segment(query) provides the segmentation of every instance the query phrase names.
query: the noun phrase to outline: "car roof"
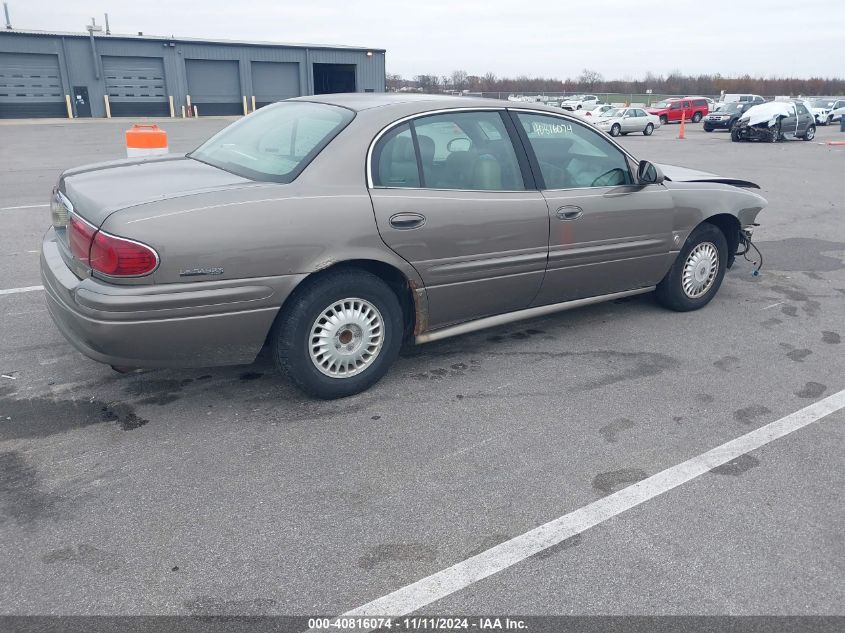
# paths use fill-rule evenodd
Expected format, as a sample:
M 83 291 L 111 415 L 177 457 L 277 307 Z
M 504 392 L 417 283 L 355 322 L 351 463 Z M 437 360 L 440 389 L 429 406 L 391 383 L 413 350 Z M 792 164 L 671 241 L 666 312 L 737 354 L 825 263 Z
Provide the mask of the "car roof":
M 394 106 L 405 106 L 418 104 L 420 112 L 436 108 L 452 108 L 495 107 L 528 108 L 556 112 L 561 111 L 540 103 L 526 102 L 517 102 L 479 97 L 424 94 L 386 93 L 342 93 L 296 97 L 291 101 L 307 101 L 339 106 L 357 111 Z

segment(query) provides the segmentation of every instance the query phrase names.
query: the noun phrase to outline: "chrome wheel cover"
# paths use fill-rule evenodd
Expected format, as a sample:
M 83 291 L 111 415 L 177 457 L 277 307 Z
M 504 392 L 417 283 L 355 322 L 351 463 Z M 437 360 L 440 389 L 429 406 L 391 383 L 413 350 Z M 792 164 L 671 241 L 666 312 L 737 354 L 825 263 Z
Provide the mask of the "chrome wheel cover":
M 681 280 L 683 290 L 687 297 L 694 299 L 699 298 L 708 292 L 715 282 L 719 267 L 719 257 L 717 247 L 712 242 L 704 242 L 697 245 L 689 254 L 684 264 Z
M 381 313 L 374 305 L 360 298 L 347 298 L 333 303 L 325 308 L 317 318 L 310 329 L 308 344 L 309 355 L 314 365 L 322 374 L 334 378 L 348 378 L 359 374 L 368 368 L 374 362 L 382 348 L 384 340 L 384 323 Z

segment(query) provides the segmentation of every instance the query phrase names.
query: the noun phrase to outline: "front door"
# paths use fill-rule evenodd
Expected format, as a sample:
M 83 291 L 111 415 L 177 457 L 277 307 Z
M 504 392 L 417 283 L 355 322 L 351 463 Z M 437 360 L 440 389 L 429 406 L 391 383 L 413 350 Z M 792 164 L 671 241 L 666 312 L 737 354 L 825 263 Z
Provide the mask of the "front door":
M 415 267 L 425 284 L 429 305 L 429 327 L 436 327 L 528 307 L 537 295 L 545 272 L 550 221 L 543 194 L 526 186 L 532 176 L 523 157 L 519 159 L 511 138 L 513 127 L 503 110 L 492 110 L 462 111 L 424 115 L 390 129 L 375 144 L 370 165 L 371 197 L 380 234 L 386 244 Z
M 92 115 L 91 106 L 87 87 L 81 86 L 75 86 L 73 89 L 73 99 L 75 114 L 76 117 L 83 118 L 90 118 Z
M 635 185 L 628 157 L 603 134 L 586 125 L 551 115 L 516 112 L 516 120 L 524 138 L 535 172 L 539 171 L 542 191 L 547 201 L 550 216 L 549 259 L 546 274 L 535 305 L 543 305 L 656 285 L 671 265 L 673 202 L 670 191 L 663 185 Z

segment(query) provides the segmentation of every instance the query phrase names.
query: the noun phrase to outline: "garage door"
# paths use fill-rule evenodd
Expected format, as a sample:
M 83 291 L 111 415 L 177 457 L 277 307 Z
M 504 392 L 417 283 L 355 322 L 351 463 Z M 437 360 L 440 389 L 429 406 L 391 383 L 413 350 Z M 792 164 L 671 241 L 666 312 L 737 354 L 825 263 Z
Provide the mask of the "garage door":
M 67 113 L 60 75 L 57 55 L 13 53 L 0 53 L 0 118 L 59 117 L 66 117 Z
M 132 57 L 102 56 L 103 72 L 112 116 L 169 116 L 169 101 L 167 95 L 163 62 L 162 58 L 146 57 Z
M 200 115 L 220 115 L 243 114 L 242 100 L 243 96 L 240 86 L 238 61 L 185 59 L 188 93 L 191 97 L 192 104 L 197 106 Z
M 256 106 L 260 107 L 279 100 L 300 96 L 299 63 L 259 62 L 251 62 L 253 93 L 256 100 Z

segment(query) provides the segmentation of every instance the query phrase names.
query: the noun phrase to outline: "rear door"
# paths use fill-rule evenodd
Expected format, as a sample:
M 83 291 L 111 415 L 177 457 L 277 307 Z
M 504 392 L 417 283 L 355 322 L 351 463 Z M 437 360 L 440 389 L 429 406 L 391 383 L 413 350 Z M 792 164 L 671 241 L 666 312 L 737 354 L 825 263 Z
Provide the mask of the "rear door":
M 654 285 L 663 277 L 671 262 L 670 256 L 674 207 L 671 194 L 665 185 L 635 185 L 628 156 L 604 134 L 585 124 L 551 114 L 513 110 L 513 114 L 543 194 L 547 200 L 551 227 L 549 237 L 549 259 L 546 274 L 534 305 L 550 304 Z
M 370 192 L 379 231 L 386 244 L 415 267 L 426 286 L 429 304 L 429 324 L 432 328 L 528 307 L 537 295 L 545 270 L 548 251 L 549 217 L 545 200 L 535 186 L 522 148 L 517 152 L 512 140 L 513 125 L 501 109 L 484 109 L 472 111 L 454 110 L 422 115 L 383 131 L 374 144 L 370 164 Z

